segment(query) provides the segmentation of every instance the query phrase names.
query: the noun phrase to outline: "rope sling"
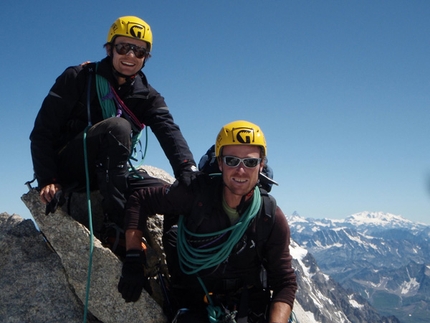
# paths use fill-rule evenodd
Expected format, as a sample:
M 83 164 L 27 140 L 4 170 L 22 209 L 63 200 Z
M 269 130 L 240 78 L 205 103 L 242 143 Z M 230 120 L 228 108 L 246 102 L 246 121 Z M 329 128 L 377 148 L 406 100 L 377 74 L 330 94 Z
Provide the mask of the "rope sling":
M 136 147 L 138 143 L 141 144 L 140 142 L 142 131 L 145 127 L 146 134 L 145 151 L 142 153 L 141 164 L 146 156 L 148 135 L 147 134 L 148 128 L 137 119 L 120 98 L 107 79 L 95 72 L 96 80 L 96 88 L 98 97 L 102 110 L 103 119 L 114 117 L 120 117 L 122 116 L 129 121 L 132 127 L 132 134 L 131 150 L 129 159 L 137 160 L 134 156 L 136 153 Z M 135 168 L 129 160 L 130 168 L 136 173 Z M 96 66 L 96 72 L 99 64 L 97 61 Z
M 224 310 L 219 306 L 215 306 L 209 293 L 201 278 L 197 274 L 201 271 L 218 265 L 226 260 L 247 229 L 250 223 L 258 213 L 260 209 L 262 199 L 257 185 L 254 190 L 252 203 L 241 217 L 237 223 L 225 229 L 210 233 L 194 233 L 188 230 L 184 223 L 184 216 L 180 216 L 178 224 L 178 235 L 177 246 L 180 269 L 186 274 L 191 275 L 195 274 L 204 291 L 209 303 L 207 307 L 208 316 L 211 323 L 222 322 L 235 322 L 234 317 L 236 313 L 226 314 Z M 212 240 L 210 243 L 198 248 L 194 247 L 188 243 L 187 237 Z M 231 231 L 230 235 L 226 241 L 216 246 L 209 246 L 223 237 Z

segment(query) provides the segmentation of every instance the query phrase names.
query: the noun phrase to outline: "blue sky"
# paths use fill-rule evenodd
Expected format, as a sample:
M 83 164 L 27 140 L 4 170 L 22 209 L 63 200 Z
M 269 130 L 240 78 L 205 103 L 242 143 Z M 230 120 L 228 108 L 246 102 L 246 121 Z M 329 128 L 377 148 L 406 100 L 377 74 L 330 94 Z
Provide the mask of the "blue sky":
M 430 1 L 367 0 L 319 1 L 277 0 L 111 1 L 15 0 L 0 3 L 1 32 L 0 73 L 2 80 L 0 90 L 2 116 L 0 126 L 2 157 L 0 161 L 0 212 L 15 213 L 25 217 L 31 216 L 19 197 L 28 191 L 24 183 L 33 177 L 28 137 L 41 104 L 57 76 L 68 66 L 104 58 L 103 46 L 110 25 L 119 15 L 138 15 L 152 26 L 154 37 L 152 57 L 144 69 L 149 81 L 164 97 L 186 138 L 197 161 L 213 142 L 222 125 L 237 119 L 245 119 L 260 125 L 268 142 L 269 162 L 280 185 L 271 191 L 286 215 L 297 211 L 301 216 L 317 218 L 342 218 L 361 211 L 380 211 L 401 215 L 405 218 L 430 224 L 430 59 Z M 171 169 L 156 140 L 150 132 L 148 154 L 144 163 L 162 168 L 171 173 Z

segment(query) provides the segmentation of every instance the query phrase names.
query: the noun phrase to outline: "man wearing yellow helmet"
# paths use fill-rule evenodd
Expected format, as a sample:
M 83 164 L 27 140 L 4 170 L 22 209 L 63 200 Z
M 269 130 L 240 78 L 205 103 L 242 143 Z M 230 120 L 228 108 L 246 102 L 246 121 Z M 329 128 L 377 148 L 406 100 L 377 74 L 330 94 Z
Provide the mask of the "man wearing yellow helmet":
M 67 68 L 58 78 L 43 102 L 30 135 L 32 159 L 42 202 L 50 205 L 57 200 L 59 194 L 84 188 L 89 179 L 91 189 L 99 189 L 103 197 L 103 208 L 110 221 L 122 225 L 126 200 L 132 190 L 129 173 L 129 158 L 140 133 L 144 126 L 149 126 L 159 142 L 174 171 L 175 177 L 187 180 L 187 175 L 196 167 L 193 157 L 179 127 L 175 124 L 163 97 L 148 82 L 146 77 L 141 70 L 149 56 L 152 49 L 152 32 L 150 26 L 140 18 L 132 16 L 119 17 L 111 26 L 104 45 L 107 57 L 96 63 L 87 63 Z M 160 181 L 146 175 L 136 186 L 161 185 Z M 88 175 L 84 165 L 88 164 Z
M 143 68 L 145 61 L 149 58 L 152 47 L 152 32 L 150 27 L 146 22 L 139 18 L 131 16 L 125 16 L 117 19 L 112 25 L 108 33 L 107 40 L 105 45 L 109 58 L 111 56 L 113 68 L 122 83 L 126 78 L 134 76 Z M 134 55 L 127 55 L 127 53 L 131 53 L 132 51 Z
M 147 217 L 156 214 L 164 214 L 164 225 L 165 233 L 163 240 L 171 281 L 169 304 L 173 304 L 174 322 L 198 323 L 211 322 L 286 323 L 290 317 L 297 287 L 294 271 L 291 266 L 292 258 L 289 251 L 290 233 L 286 217 L 271 196 L 259 186 L 259 173 L 263 170 L 267 149 L 264 135 L 259 126 L 247 121 L 240 120 L 224 125 L 216 138 L 215 151 L 220 172 L 219 176 L 200 172 L 190 183 L 176 182 L 170 186 L 144 188 L 133 193 L 127 204 L 125 222 L 127 255 L 124 261 L 118 289 L 126 301 L 137 301 L 146 282 L 144 274 L 145 254 L 140 245 L 142 233 L 146 228 Z

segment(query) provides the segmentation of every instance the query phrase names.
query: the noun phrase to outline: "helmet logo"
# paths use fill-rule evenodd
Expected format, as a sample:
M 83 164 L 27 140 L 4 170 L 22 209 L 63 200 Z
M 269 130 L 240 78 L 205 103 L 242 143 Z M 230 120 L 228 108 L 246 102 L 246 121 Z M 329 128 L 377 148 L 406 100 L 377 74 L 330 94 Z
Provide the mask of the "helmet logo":
M 254 142 L 254 137 L 253 139 L 254 132 L 250 129 L 233 129 L 233 131 L 237 130 L 237 132 L 232 136 L 240 143 L 245 144 L 249 144 L 252 142 Z
M 135 38 L 144 39 L 145 35 L 145 29 L 143 26 L 139 25 L 134 25 L 130 27 L 129 31 L 131 36 Z

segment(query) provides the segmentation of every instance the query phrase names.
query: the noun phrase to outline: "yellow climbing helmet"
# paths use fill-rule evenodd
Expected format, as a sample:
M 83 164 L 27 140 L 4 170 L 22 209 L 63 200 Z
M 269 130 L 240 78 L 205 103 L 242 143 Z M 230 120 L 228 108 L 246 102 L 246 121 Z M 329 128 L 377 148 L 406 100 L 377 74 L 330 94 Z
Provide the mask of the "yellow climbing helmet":
M 215 147 L 215 151 L 216 157 L 220 156 L 222 148 L 227 145 L 253 145 L 262 147 L 262 157 L 267 156 L 267 150 L 266 141 L 263 133 L 259 126 L 250 122 L 242 120 L 238 120 L 230 123 L 223 126 L 218 135 L 216 140 Z
M 148 51 L 150 52 L 152 49 L 152 32 L 150 26 L 143 20 L 137 17 L 133 16 L 124 16 L 118 18 L 111 26 L 108 33 L 107 38 L 107 43 L 112 43 L 115 37 L 119 36 L 123 36 L 141 40 L 147 42 L 149 46 Z

